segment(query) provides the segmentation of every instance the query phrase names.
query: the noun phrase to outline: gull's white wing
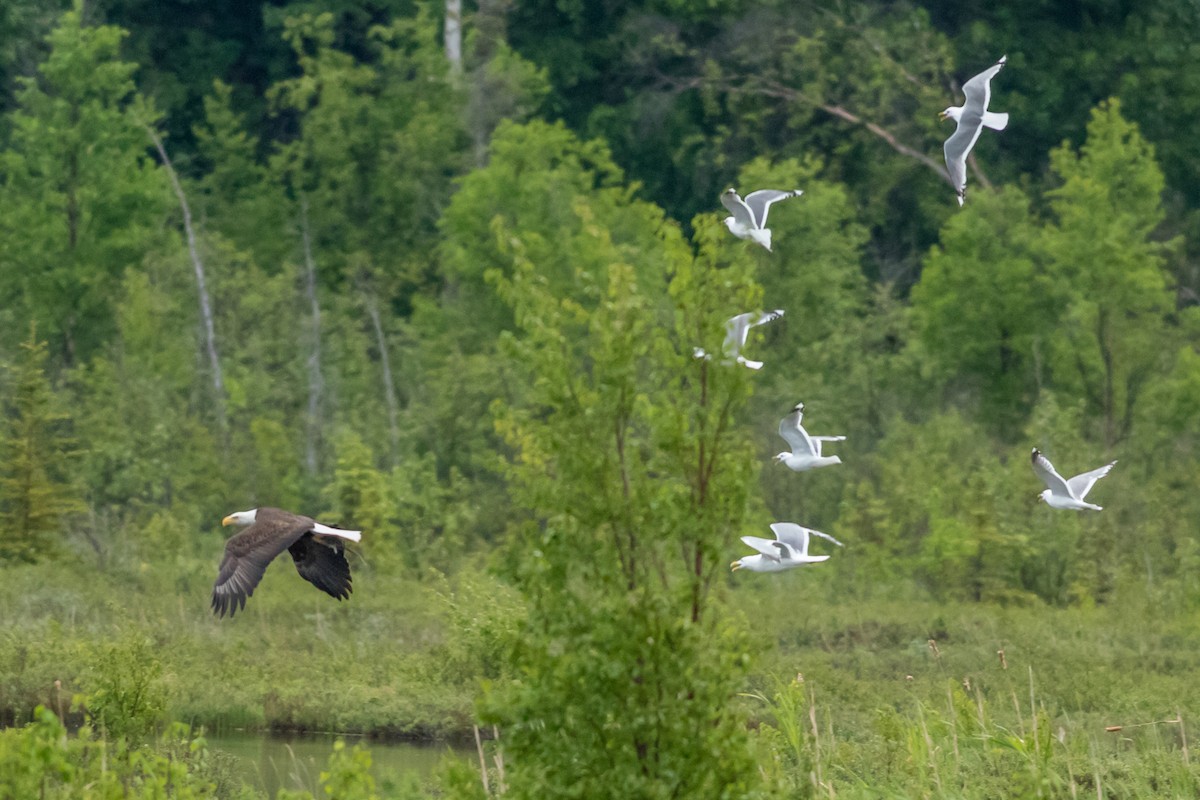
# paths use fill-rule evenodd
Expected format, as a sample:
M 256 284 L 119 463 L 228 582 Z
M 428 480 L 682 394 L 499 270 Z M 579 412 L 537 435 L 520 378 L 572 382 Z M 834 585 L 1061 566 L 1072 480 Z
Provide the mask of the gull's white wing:
M 734 189 L 730 188 L 721 194 L 720 199 L 723 204 L 738 223 L 745 228 L 756 228 L 755 216 L 747 204 Z
M 1067 483 L 1057 472 L 1051 463 L 1038 449 L 1034 448 L 1031 454 L 1031 460 L 1034 471 L 1050 490 L 1054 494 L 1066 497 L 1071 497 L 1072 493 Z
M 777 541 L 755 536 L 744 536 L 740 538 L 744 543 L 765 557 L 776 561 L 780 560 L 781 554 L 781 550 L 777 546 Z
M 727 320 L 725 324 L 726 334 L 724 345 L 726 355 L 733 357 L 745 343 L 750 328 L 756 316 L 753 312 L 749 312 L 737 315 Z
M 760 229 L 765 228 L 770 206 L 777 201 L 802 195 L 803 191 L 798 189 L 789 191 L 764 189 L 755 191 L 746 196 L 744 202 L 752 213 L 755 226 Z
M 959 196 L 960 206 L 965 195 L 966 179 L 966 158 L 979 136 L 983 124 L 979 115 L 969 118 L 965 112 L 957 124 L 956 131 L 944 142 L 944 155 L 947 168 L 952 184 Z
M 1006 55 L 1001 57 L 997 63 L 968 80 L 962 88 L 965 96 L 964 109 L 964 116 L 973 112 L 973 116 L 981 117 L 986 110 L 990 101 L 990 81 L 1003 67 L 1006 62 Z
M 818 446 L 814 443 L 801 424 L 803 404 L 798 404 L 789 415 L 783 418 L 779 425 L 779 434 L 788 442 L 794 455 L 819 455 Z
M 759 326 L 776 320 L 783 316 L 785 312 L 781 308 L 760 314 L 749 312 L 740 314 L 726 321 L 726 338 L 724 342 L 725 354 L 729 357 L 735 357 L 745 343 L 750 328 Z
M 1117 462 L 1115 461 L 1091 471 L 1074 476 L 1066 482 L 1069 490 L 1075 498 L 1082 500 L 1092 488 L 1097 480 L 1107 475 Z

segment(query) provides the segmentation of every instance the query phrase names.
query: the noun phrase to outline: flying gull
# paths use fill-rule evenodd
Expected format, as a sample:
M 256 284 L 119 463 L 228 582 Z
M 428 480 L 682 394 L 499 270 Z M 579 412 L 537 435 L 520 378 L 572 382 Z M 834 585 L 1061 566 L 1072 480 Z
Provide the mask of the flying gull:
M 804 403 L 800 402 L 794 406 L 791 413 L 780 421 L 779 434 L 787 441 L 791 448 L 791 452 L 784 451 L 777 454 L 774 459 L 794 471 L 800 472 L 841 463 L 840 456 L 825 456 L 821 454 L 822 442 L 831 441 L 843 441 L 847 438 L 843 435 L 833 436 L 810 436 L 802 425 Z
M 268 565 L 285 550 L 289 551 L 300 576 L 336 599 L 348 598 L 352 590 L 349 565 L 344 554 L 344 540 L 360 542 L 362 532 L 335 528 L 321 524 L 308 517 L 274 508 L 262 507 L 227 515 L 222 522 L 223 526 L 231 525 L 248 526 L 227 541 L 212 595 L 212 610 L 222 617 L 228 612 L 231 617 L 244 606 L 262 578 Z
M 954 119 L 957 124 L 956 130 L 944 144 L 944 152 L 948 173 L 956 191 L 958 204 L 963 206 L 966 189 L 966 159 L 979 136 L 983 126 L 996 130 L 1004 130 L 1008 123 L 1008 114 L 987 111 L 991 93 L 990 82 L 1006 63 L 1006 56 L 1002 56 L 996 64 L 971 78 L 963 87 L 965 98 L 964 105 L 957 107 L 951 106 L 940 113 L 939 119 Z
M 763 313 L 751 312 L 743 313 L 728 319 L 725 324 L 726 336 L 722 347 L 725 358 L 722 363 L 728 364 L 737 363 L 755 370 L 761 369 L 763 362 L 750 360 L 741 355 L 741 349 L 745 344 L 750 329 L 776 320 L 783 316 L 785 312 L 782 308 Z M 709 359 L 709 355 L 703 348 L 695 347 L 693 351 L 696 358 Z
M 829 555 L 809 555 L 808 550 L 810 536 L 816 536 L 827 540 L 839 546 L 843 546 L 841 542 L 825 533 L 788 522 L 776 522 L 770 526 L 775 535 L 775 540 L 752 536 L 740 537 L 744 543 L 758 552 L 731 562 L 731 571 L 742 569 L 755 572 L 778 572 L 808 564 L 817 563 L 827 560 Z
M 1103 507 L 1084 501 L 1085 497 L 1098 480 L 1108 474 L 1117 462 L 1115 461 L 1094 470 L 1074 476 L 1068 480 L 1062 478 L 1050 462 L 1037 448 L 1033 448 L 1031 458 L 1033 470 L 1048 487 L 1039 494 L 1039 500 L 1047 503 L 1050 507 L 1059 509 L 1081 510 L 1085 509 L 1100 511 Z
M 798 189 L 789 191 L 769 189 L 754 191 L 742 199 L 734 188 L 728 188 L 720 197 L 722 203 L 732 214 L 724 219 L 724 223 L 735 236 L 742 239 L 751 239 L 771 251 L 771 230 L 765 227 L 770 206 L 777 201 L 802 195 L 803 191 Z

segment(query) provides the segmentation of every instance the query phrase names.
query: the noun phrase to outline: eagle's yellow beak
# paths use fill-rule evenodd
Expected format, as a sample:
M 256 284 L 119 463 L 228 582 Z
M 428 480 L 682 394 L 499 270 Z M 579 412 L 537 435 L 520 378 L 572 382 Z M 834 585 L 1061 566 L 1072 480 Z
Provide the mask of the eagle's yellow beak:
M 234 515 L 229 515 L 224 517 L 222 521 L 222 526 L 228 526 L 236 523 Z

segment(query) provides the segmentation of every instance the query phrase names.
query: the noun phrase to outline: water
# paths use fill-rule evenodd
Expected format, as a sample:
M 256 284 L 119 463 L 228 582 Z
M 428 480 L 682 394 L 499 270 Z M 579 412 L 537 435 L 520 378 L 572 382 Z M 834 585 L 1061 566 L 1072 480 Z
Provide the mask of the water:
M 282 788 L 308 791 L 318 798 L 324 797 L 319 782 L 319 774 L 326 766 L 337 736 L 279 737 L 264 733 L 227 732 L 220 735 L 205 735 L 210 750 L 234 756 L 235 771 L 247 785 L 271 798 Z M 372 773 L 378 784 L 385 778 L 412 774 L 421 779 L 427 778 L 443 758 L 469 758 L 475 751 L 443 743 L 421 743 L 368 740 L 372 760 Z M 351 736 L 342 736 L 348 749 L 363 739 Z

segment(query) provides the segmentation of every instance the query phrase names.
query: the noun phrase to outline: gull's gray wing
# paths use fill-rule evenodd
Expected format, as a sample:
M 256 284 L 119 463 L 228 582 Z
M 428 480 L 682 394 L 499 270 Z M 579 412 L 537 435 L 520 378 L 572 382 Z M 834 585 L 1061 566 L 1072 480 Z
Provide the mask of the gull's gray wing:
M 810 529 L 791 522 L 778 522 L 770 526 L 779 541 L 786 543 L 804 555 L 808 555 L 807 550 L 810 540 L 810 536 L 816 536 L 826 540 L 840 547 L 844 547 L 843 543 L 829 535 L 814 529 Z
M 777 540 L 787 545 L 803 556 L 808 556 L 809 530 L 797 524 L 788 522 L 777 522 L 770 525 L 771 530 L 775 533 Z
M 1107 475 L 1117 462 L 1115 461 L 1091 471 L 1074 476 L 1066 482 L 1069 490 L 1075 498 L 1082 500 L 1092 488 L 1097 480 Z
M 1073 493 L 1067 483 L 1057 472 L 1051 463 L 1038 449 L 1034 448 L 1031 454 L 1031 460 L 1034 471 L 1050 490 L 1054 494 L 1066 497 L 1072 497 Z
M 755 221 L 755 217 L 746 201 L 742 199 L 734 189 L 730 188 L 721 194 L 720 199 L 722 203 L 739 224 L 747 228 L 761 227 Z M 752 193 L 751 197 L 758 193 Z
M 802 190 L 793 190 L 789 191 L 765 189 L 755 191 L 746 196 L 744 203 L 752 213 L 754 221 L 754 227 L 765 228 L 770 206 L 774 203 L 781 200 L 799 196 L 803 194 Z
M 763 314 L 759 315 L 757 319 L 751 323 L 751 327 L 759 326 L 776 320 L 782 317 L 786 312 L 782 309 L 775 309 L 775 310 L 764 312 Z
M 778 428 L 780 436 L 786 440 L 795 455 L 809 455 L 814 456 L 819 455 L 818 446 L 814 443 L 801 424 L 803 413 L 803 404 L 798 404 L 791 413 L 781 420 Z
M 765 557 L 776 561 L 780 560 L 781 550 L 776 545 L 776 541 L 760 537 L 752 536 L 744 536 L 740 538 L 744 543 Z
M 844 547 L 844 544 L 832 536 L 814 529 L 807 529 L 810 535 L 820 537 L 840 547 Z
M 1003 67 L 1006 62 L 1006 55 L 1001 57 L 997 63 L 968 80 L 962 88 L 965 96 L 964 109 L 964 117 L 969 113 L 973 113 L 981 118 L 990 101 L 990 81 Z
M 965 110 L 957 124 L 956 131 L 944 142 L 944 155 L 947 168 L 952 184 L 959 196 L 960 205 L 965 194 L 966 180 L 966 158 L 979 136 L 982 126 L 982 116 L 978 114 L 971 116 Z

